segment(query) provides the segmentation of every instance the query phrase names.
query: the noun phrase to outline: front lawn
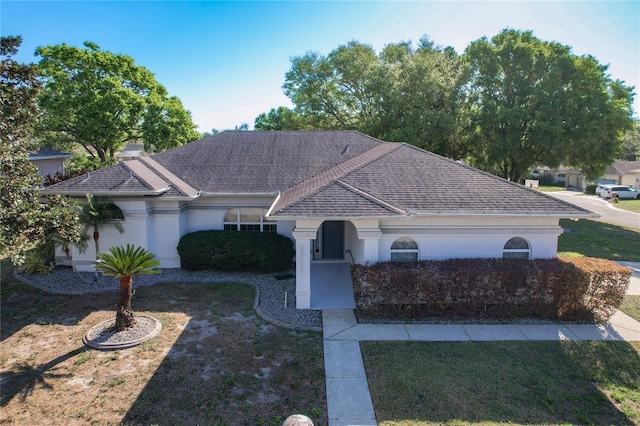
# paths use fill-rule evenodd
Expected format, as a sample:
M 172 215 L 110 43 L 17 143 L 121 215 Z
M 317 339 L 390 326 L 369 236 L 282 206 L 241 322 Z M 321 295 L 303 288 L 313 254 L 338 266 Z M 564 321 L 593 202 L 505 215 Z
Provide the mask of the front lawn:
M 381 426 L 536 424 L 558 425 L 556 424 L 640 425 L 640 342 L 617 342 L 563 341 L 559 342 L 361 342 L 362 353 L 377 420 Z
M 621 311 L 640 322 L 640 295 L 626 295 L 619 309 Z
M 257 317 L 253 311 L 254 287 L 241 284 L 176 283 L 136 288 L 134 283 L 133 307 L 138 313 L 150 315 L 160 320 L 163 327 L 158 336 L 130 349 L 103 352 L 86 348 L 80 339 L 95 324 L 114 317 L 117 293 L 71 296 L 45 293 L 15 281 L 7 262 L 2 263 L 0 376 L 0 424 L 25 425 L 180 425 L 279 425 L 292 413 L 308 414 L 318 426 L 327 423 L 324 365 L 321 333 L 290 330 L 272 325 Z
M 624 210 L 636 213 L 640 213 L 640 199 L 635 199 L 631 200 L 623 199 L 625 200 L 620 200 L 616 203 L 614 202 L 612 203 L 614 207 Z
M 623 260 L 640 262 L 640 231 L 611 224 L 589 220 L 572 221 L 567 219 L 562 219 L 559 224 L 570 231 L 562 234 L 558 240 L 558 257 L 577 255 L 608 259 L 618 261 Z
M 537 189 L 542 192 L 555 192 L 564 191 L 567 189 L 566 188 L 563 184 L 562 186 L 558 185 L 540 185 Z

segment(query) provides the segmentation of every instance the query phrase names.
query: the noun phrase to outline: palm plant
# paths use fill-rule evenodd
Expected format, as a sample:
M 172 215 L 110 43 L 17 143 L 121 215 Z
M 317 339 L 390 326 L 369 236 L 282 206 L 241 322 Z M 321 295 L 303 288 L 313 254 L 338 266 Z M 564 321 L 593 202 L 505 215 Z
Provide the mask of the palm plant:
M 116 331 L 122 331 L 134 325 L 135 321 L 131 308 L 132 286 L 133 276 L 140 274 L 150 274 L 159 273 L 160 271 L 152 268 L 159 266 L 160 262 L 156 259 L 154 254 L 141 247 L 134 247 L 133 245 L 127 244 L 126 248 L 122 246 L 110 247 L 109 252 L 99 253 L 97 261 L 93 264 L 97 271 L 102 271 L 104 275 L 113 276 L 119 279 L 120 285 L 119 299 L 117 306 L 115 327 Z
M 67 261 L 72 268 L 73 271 L 76 272 L 76 268 L 71 255 L 71 247 L 72 245 L 76 247 L 81 254 L 87 249 L 88 245 L 87 239 L 89 238 L 87 234 L 81 234 L 77 240 L 73 241 L 63 235 L 56 233 L 50 236 L 50 240 L 48 242 L 52 247 L 51 251 L 55 253 L 55 249 L 59 247 L 64 251 Z
M 107 226 L 112 226 L 121 234 L 125 231 L 122 224 L 116 220 L 122 219 L 121 212 L 114 211 L 113 204 L 107 201 L 98 201 L 91 194 L 87 194 L 87 203 L 82 205 L 79 214 L 80 223 L 84 226 L 84 234 L 86 235 L 89 229 L 93 229 L 93 238 L 95 245 L 96 258 L 100 251 L 99 244 L 100 230 Z

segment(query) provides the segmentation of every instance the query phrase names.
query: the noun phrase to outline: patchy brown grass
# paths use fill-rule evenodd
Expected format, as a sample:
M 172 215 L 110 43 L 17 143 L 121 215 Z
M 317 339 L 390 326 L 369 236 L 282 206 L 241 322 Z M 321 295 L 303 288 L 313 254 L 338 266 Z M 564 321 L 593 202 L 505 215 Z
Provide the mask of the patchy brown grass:
M 93 325 L 113 317 L 117 294 L 70 296 L 48 294 L 14 281 L 7 264 L 3 261 L 1 297 L 0 402 L 0 424 L 29 425 L 41 424 L 62 425 L 150 425 L 206 424 L 211 425 L 280 425 L 286 417 L 294 413 L 302 413 L 311 417 L 316 425 L 327 424 L 325 383 L 321 333 L 290 330 L 274 326 L 257 317 L 252 309 L 254 288 L 240 284 L 170 284 L 136 289 L 132 306 L 141 314 L 151 315 L 162 322 L 163 328 L 160 335 L 134 348 L 108 352 L 96 351 L 83 346 L 81 338 Z

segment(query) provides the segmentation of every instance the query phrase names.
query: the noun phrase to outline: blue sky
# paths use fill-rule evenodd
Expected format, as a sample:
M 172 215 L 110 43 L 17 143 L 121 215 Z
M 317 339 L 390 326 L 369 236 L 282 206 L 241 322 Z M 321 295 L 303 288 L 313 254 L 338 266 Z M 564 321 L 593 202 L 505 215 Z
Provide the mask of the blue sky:
M 483 36 L 490 38 L 505 28 L 532 30 L 538 38 L 571 46 L 575 55 L 590 54 L 608 66 L 611 76 L 639 89 L 640 84 L 640 1 L 496 1 L 492 2 L 472 1 L 356 1 L 285 1 L 237 2 L 191 1 L 0 1 L 0 35 L 22 35 L 23 43 L 18 60 L 25 62 L 38 61 L 32 54 L 37 46 L 65 43 L 80 47 L 85 40 L 95 42 L 104 50 L 126 54 L 155 74 L 158 81 L 183 102 L 201 131 L 230 129 L 247 122 L 252 129 L 256 115 L 278 106 L 292 106 L 283 91 L 284 76 L 291 66 L 291 58 L 313 50 L 324 54 L 352 40 L 370 44 L 378 51 L 389 42 L 412 41 L 415 45 L 423 35 L 428 35 L 436 44 L 453 47 L 461 54 L 469 43 Z M 635 116 L 640 116 L 640 100 L 635 97 Z

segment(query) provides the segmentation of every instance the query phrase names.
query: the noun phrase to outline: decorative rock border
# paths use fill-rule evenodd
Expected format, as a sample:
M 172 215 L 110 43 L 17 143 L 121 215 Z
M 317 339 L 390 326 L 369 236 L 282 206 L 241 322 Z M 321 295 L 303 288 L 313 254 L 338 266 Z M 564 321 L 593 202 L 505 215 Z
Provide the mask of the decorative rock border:
M 158 335 L 162 328 L 161 322 L 153 317 L 145 315 L 140 315 L 135 317 L 136 321 L 136 325 L 130 329 L 120 332 L 116 332 L 110 329 L 115 325 L 115 318 L 101 322 L 90 329 L 83 338 L 83 342 L 89 347 L 100 350 L 114 350 L 130 348 L 135 346 Z

